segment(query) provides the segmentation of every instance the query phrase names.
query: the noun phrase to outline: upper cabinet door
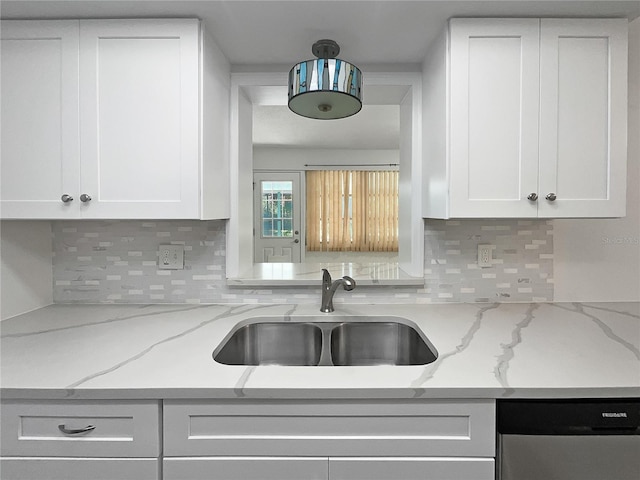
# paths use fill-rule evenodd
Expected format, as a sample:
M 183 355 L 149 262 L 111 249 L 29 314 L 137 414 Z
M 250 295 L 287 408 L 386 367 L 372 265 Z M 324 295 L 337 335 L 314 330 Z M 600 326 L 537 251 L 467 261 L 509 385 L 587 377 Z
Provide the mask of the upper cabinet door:
M 82 21 L 80 29 L 80 56 L 81 154 L 83 163 L 81 175 L 82 193 L 91 198 L 81 204 L 81 216 L 95 218 L 199 218 L 199 23 L 197 19 L 173 20 L 100 20 Z
M 451 19 L 450 24 L 450 144 L 450 217 L 525 217 L 536 216 L 536 203 L 526 199 L 529 194 L 537 192 L 539 69 L 539 19 Z
M 541 83 L 540 113 L 540 182 L 539 217 L 605 217 L 624 216 L 626 199 L 627 65 L 627 19 L 541 19 L 540 73 Z
M 2 218 L 69 218 L 78 216 L 79 155 L 78 114 L 78 21 L 7 21 L 2 23 L 1 58 L 1 118 L 1 208 Z M 66 193 L 68 202 L 60 200 Z

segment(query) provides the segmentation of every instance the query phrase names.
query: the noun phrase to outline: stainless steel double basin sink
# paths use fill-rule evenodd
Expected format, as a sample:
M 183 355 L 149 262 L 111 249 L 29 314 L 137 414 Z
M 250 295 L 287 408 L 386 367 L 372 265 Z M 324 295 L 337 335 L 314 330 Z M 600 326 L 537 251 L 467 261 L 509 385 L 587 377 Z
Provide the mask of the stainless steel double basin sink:
M 219 363 L 229 365 L 333 366 L 408 365 L 423 365 L 436 361 L 437 353 L 435 348 L 419 329 L 406 320 L 398 317 L 348 317 L 291 317 L 282 319 L 266 317 L 257 317 L 243 322 L 233 329 L 213 353 L 214 360 Z

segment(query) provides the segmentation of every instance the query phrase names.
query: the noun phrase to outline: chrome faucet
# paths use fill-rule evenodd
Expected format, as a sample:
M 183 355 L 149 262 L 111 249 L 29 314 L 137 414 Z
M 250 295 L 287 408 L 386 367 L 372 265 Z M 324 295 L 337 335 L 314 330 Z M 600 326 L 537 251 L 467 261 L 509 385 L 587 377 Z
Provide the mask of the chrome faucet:
M 333 297 L 338 287 L 342 285 L 345 291 L 352 291 L 356 286 L 355 280 L 349 276 L 345 276 L 337 280 L 332 282 L 332 278 L 327 269 L 323 269 L 322 290 L 322 296 L 321 311 L 325 313 L 330 313 L 334 311 L 333 302 Z

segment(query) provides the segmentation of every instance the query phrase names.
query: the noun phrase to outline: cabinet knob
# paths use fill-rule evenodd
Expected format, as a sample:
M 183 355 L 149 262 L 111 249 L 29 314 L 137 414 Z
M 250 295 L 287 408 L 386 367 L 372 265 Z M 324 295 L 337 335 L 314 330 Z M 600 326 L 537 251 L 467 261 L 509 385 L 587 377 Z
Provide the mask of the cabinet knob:
M 59 430 L 63 433 L 67 435 L 76 435 L 86 433 L 91 431 L 97 428 L 93 425 L 89 425 L 83 428 L 77 429 L 70 429 L 66 428 L 65 424 L 60 424 L 62 425 L 58 425 Z
M 67 194 L 63 194 L 61 197 L 61 201 L 64 203 L 68 203 L 73 201 L 73 197 Z
M 536 193 L 530 193 L 527 197 L 528 200 L 533 201 L 537 201 L 538 197 L 538 194 Z
M 549 201 L 551 202 L 555 201 L 557 197 L 555 193 L 548 193 L 545 198 Z
M 80 197 L 81 202 L 85 203 L 90 202 L 92 198 L 91 197 L 90 195 L 83 193 Z

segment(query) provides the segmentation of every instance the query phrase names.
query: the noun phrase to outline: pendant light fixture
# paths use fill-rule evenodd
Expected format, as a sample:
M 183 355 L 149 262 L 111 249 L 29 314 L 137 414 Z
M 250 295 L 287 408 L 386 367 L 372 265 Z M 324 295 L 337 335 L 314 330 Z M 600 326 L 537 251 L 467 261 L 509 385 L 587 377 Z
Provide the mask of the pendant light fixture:
M 300 62 L 289 71 L 288 99 L 288 105 L 291 111 L 302 116 L 315 119 L 337 119 L 351 116 L 359 112 L 362 107 L 362 74 L 359 68 L 352 64 L 336 58 L 340 51 L 339 45 L 334 40 L 322 39 L 313 44 L 312 51 L 317 59 Z

